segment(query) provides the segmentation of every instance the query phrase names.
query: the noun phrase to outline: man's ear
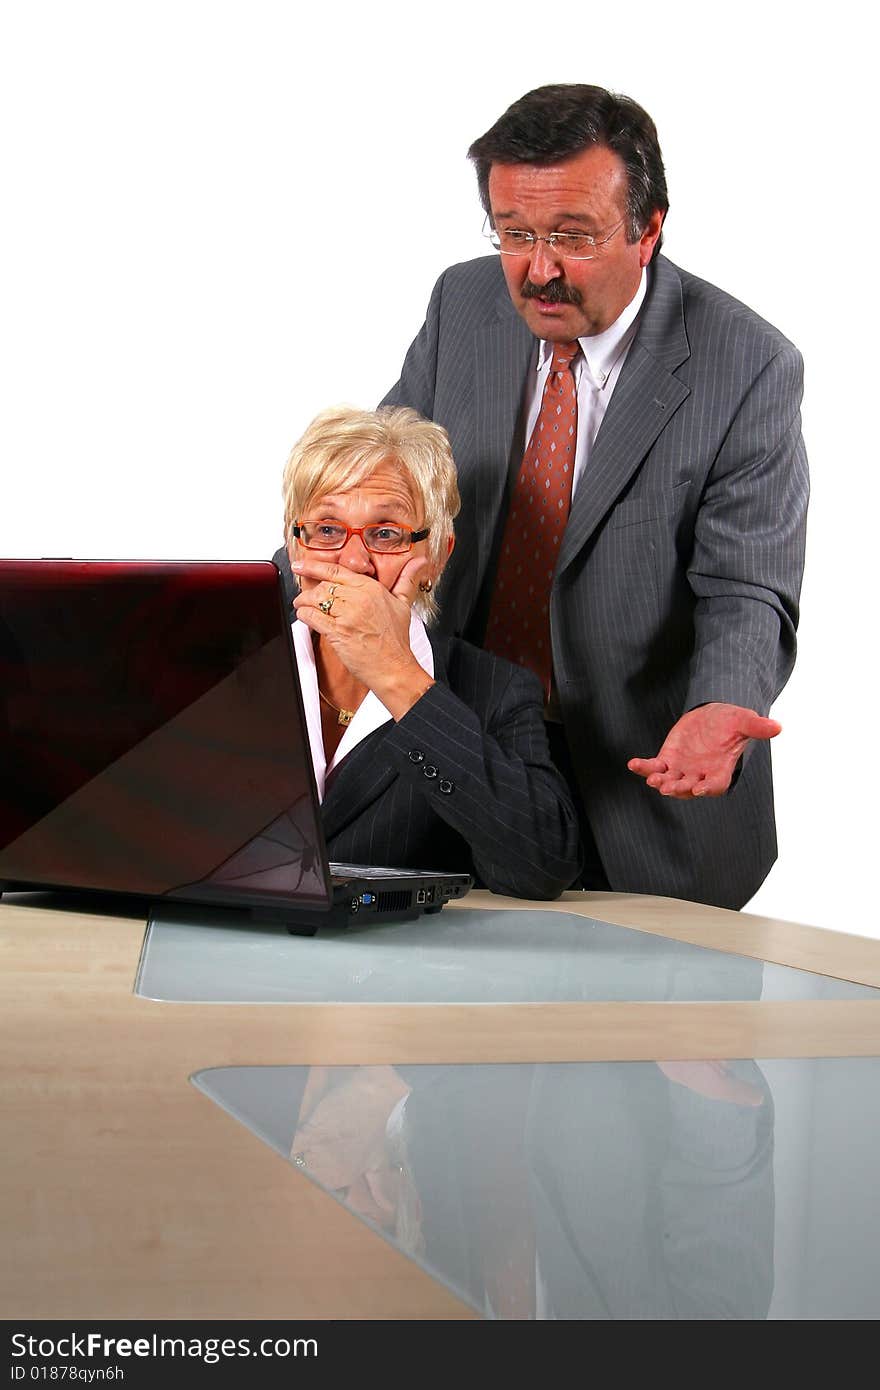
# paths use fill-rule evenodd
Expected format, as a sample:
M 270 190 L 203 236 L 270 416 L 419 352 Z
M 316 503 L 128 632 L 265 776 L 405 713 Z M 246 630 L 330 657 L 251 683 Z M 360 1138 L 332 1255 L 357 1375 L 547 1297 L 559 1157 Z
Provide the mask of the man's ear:
M 664 218 L 664 214 L 658 208 L 652 214 L 640 240 L 640 263 L 643 268 L 649 264 L 653 256 L 655 247 L 661 231 Z

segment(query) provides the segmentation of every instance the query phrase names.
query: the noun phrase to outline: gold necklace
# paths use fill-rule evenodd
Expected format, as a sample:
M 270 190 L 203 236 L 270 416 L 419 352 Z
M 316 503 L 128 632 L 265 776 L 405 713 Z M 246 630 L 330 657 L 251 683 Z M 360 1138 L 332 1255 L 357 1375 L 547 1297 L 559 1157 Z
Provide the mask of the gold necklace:
M 342 726 L 348 726 L 351 722 L 355 714 L 355 710 L 337 706 L 325 696 L 319 687 L 318 691 L 320 699 L 337 713 L 337 723 Z

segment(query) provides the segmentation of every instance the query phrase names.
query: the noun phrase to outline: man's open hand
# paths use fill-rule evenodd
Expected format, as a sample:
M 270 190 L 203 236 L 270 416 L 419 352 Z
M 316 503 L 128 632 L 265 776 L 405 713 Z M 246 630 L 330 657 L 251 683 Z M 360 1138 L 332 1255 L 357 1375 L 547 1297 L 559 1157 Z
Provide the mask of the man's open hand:
M 727 790 L 739 759 L 751 739 L 769 739 L 781 732 L 781 724 L 749 709 L 722 703 L 710 703 L 688 711 L 673 726 L 655 758 L 631 758 L 626 766 L 661 794 L 682 799 L 723 795 Z

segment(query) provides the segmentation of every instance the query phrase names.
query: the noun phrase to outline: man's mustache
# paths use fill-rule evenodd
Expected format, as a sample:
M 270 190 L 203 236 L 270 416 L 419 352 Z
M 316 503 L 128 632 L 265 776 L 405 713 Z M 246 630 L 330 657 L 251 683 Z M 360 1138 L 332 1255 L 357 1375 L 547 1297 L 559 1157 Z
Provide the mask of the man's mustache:
M 543 285 L 538 285 L 527 279 L 519 290 L 524 299 L 539 298 L 551 304 L 568 304 L 580 307 L 583 301 L 580 291 L 563 280 L 556 278 Z

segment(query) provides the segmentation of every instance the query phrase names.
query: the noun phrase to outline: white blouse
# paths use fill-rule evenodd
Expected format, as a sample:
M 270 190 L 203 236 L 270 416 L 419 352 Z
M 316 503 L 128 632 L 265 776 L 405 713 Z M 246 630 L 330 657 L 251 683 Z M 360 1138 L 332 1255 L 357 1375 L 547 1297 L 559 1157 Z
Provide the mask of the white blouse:
M 312 758 L 319 800 L 323 801 L 327 775 L 354 747 L 376 729 L 393 717 L 373 692 L 369 690 L 343 735 L 330 763 L 326 761 L 321 724 L 321 710 L 311 630 L 302 622 L 292 622 L 293 641 L 304 705 Z M 413 611 L 410 624 L 410 647 L 420 666 L 433 678 L 434 674 L 433 653 L 423 621 Z

